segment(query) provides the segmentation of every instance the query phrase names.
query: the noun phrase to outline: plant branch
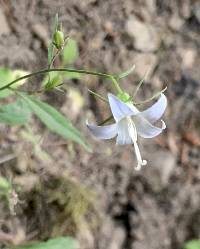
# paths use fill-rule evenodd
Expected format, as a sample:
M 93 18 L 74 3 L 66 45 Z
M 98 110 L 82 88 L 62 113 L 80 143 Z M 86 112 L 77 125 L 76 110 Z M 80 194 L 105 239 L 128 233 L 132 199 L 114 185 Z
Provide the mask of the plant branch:
M 31 73 L 21 77 L 14 80 L 2 87 L 0 87 L 0 91 L 6 89 L 10 87 L 14 84 L 22 80 L 33 77 L 38 75 L 45 74 L 51 72 L 74 72 L 82 74 L 87 74 L 97 76 L 104 77 L 110 79 L 113 83 L 114 77 L 112 75 L 104 73 L 95 72 L 87 70 L 70 69 L 66 68 L 57 68 L 53 69 L 46 69 Z

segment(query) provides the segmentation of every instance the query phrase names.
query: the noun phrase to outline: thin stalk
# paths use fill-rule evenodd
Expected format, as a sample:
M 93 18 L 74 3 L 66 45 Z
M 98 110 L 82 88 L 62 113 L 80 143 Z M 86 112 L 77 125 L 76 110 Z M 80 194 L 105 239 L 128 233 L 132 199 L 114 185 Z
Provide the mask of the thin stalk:
M 149 69 L 145 74 L 144 76 L 139 82 L 133 94 L 133 100 L 135 98 L 141 86 L 144 82 L 149 73 Z
M 166 91 L 167 89 L 167 87 L 164 88 L 164 89 L 157 93 L 153 95 L 153 96 L 146 100 L 140 102 L 134 103 L 132 104 L 136 105 L 139 105 L 147 103 L 157 97 L 162 93 Z
M 102 96 L 96 93 L 89 89 L 87 90 L 96 97 L 107 103 L 108 103 L 108 100 Z
M 119 86 L 117 82 L 117 84 L 114 83 L 114 79 L 115 80 L 113 76 L 105 73 L 93 72 L 94 71 L 82 70 L 75 69 L 61 68 L 59 69 L 57 68 L 53 69 L 46 69 L 31 73 L 21 77 L 14 80 L 2 87 L 0 87 L 0 91 L 6 89 L 16 83 L 22 80 L 35 76 L 48 73 L 49 72 L 74 72 L 82 74 L 86 74 L 98 76 L 103 77 L 105 77 L 111 80 L 114 84 L 116 88 L 116 89 L 120 89 L 120 91 L 122 91 Z
M 109 77 L 112 81 L 113 85 L 116 89 L 118 93 L 123 93 L 123 91 L 120 87 L 117 81 L 114 76 L 110 75 Z

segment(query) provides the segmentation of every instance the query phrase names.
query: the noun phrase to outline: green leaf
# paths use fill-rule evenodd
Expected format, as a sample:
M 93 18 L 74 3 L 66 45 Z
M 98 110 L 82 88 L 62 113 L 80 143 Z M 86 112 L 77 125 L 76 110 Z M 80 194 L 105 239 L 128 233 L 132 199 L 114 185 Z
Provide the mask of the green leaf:
M 45 89 L 49 90 L 53 88 L 62 83 L 63 83 L 64 80 L 76 79 L 80 79 L 80 77 L 81 77 L 79 73 L 73 72 L 58 72 L 54 71 L 56 72 L 51 72 L 49 73 L 50 77 L 47 75 L 47 77 L 46 75 L 42 82 L 42 86 L 46 88 Z M 49 79 L 50 78 L 50 81 Z
M 200 249 L 200 240 L 192 240 L 188 242 L 187 242 L 184 247 L 184 249 Z
M 54 108 L 46 103 L 36 98 L 37 97 L 27 95 L 23 93 L 20 93 L 24 100 L 29 106 L 38 118 L 48 127 L 50 131 L 54 132 L 66 139 L 70 139 L 78 143 L 83 146 L 89 151 L 91 151 L 90 147 L 89 146 L 81 135 L 79 131 L 74 127 L 68 119 L 67 119 L 59 112 Z
M 54 72 L 53 78 L 51 73 L 51 76 L 46 78 L 44 82 L 44 85 L 46 90 L 50 90 L 54 88 L 62 83 L 62 78 L 61 74 L 57 73 L 59 72 Z
M 21 125 L 26 123 L 29 121 L 31 112 L 26 103 L 23 102 L 25 101 L 17 100 L 16 102 L 9 104 L 0 106 L 0 122 L 12 125 Z
M 126 77 L 134 71 L 135 67 L 135 66 L 134 64 L 131 68 L 126 71 L 121 73 L 116 76 L 119 80 L 120 79 Z
M 78 57 L 79 55 L 77 42 L 76 41 L 72 39 L 68 39 L 66 44 L 63 50 L 63 54 L 62 52 L 63 57 L 63 61 L 64 65 L 73 64 Z
M 25 75 L 29 73 L 27 71 L 19 70 L 11 70 L 7 68 L 0 68 L 0 87 L 2 87 L 6 85 L 12 81 Z M 0 91 L 0 98 L 3 98 L 8 96 L 14 93 L 10 90 L 9 89 L 5 89 L 5 90 Z M 12 88 L 16 88 L 25 83 L 26 79 L 24 80 L 22 80 L 12 85 Z
M 26 245 L 22 246 L 12 247 L 12 249 L 78 249 L 80 248 L 77 241 L 74 239 L 70 237 L 59 237 L 57 238 L 51 239 L 46 242 L 42 242 L 36 243 L 30 245 Z
M 54 78 L 58 78 L 59 76 L 59 74 L 60 76 L 62 72 L 60 73 L 61 72 L 51 71 L 53 72 L 49 72 L 48 75 L 45 76 L 42 82 L 42 86 L 46 88 L 47 86 L 47 85 L 51 84 L 51 82 Z M 49 80 L 50 78 L 50 82 Z
M 54 21 L 54 25 L 53 29 L 52 38 L 49 45 L 48 50 L 48 63 L 50 66 L 53 56 L 53 51 L 54 45 L 53 43 L 54 35 L 58 28 L 58 14 L 56 14 Z
M 0 193 L 7 191 L 11 189 L 11 185 L 7 179 L 3 177 L 0 176 Z

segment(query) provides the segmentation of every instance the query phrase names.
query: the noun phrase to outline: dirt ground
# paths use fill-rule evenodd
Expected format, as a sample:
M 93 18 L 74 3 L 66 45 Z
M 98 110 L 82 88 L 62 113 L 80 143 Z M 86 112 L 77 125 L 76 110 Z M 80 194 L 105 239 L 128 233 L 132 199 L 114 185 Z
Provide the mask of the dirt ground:
M 149 69 L 149 74 L 137 97 L 138 102 L 167 86 L 168 107 L 164 119 L 168 127 L 159 137 L 150 140 L 140 139 L 140 145 L 144 159 L 148 159 L 148 165 L 139 172 L 134 170 L 135 158 L 133 146 L 115 146 L 115 141 L 95 141 L 85 128 L 85 119 L 101 121 L 109 116 L 109 110 L 105 104 L 91 96 L 86 89 L 90 88 L 104 95 L 112 89 L 109 82 L 90 76 L 67 82 L 66 93 L 52 92 L 45 94 L 43 98 L 60 110 L 83 132 L 94 149 L 94 154 L 87 153 L 79 146 L 63 140 L 50 132 L 35 119 L 32 120 L 32 130 L 37 136 L 42 137 L 41 149 L 49 155 L 47 161 L 34 152 L 32 144 L 21 137 L 24 127 L 10 127 L 0 124 L 0 174 L 12 181 L 14 191 L 11 195 L 9 206 L 0 201 L 0 230 L 12 237 L 11 241 L 16 244 L 28 241 L 45 240 L 53 236 L 74 235 L 81 243 L 81 249 L 181 249 L 184 242 L 191 239 L 200 238 L 200 80 L 200 5 L 198 0 L 80 0 L 0 0 L 0 66 L 23 69 L 31 72 L 47 66 L 47 45 L 50 38 L 54 16 L 58 13 L 66 34 L 77 40 L 80 51 L 80 56 L 76 64 L 78 68 L 91 69 L 103 72 L 118 73 L 136 65 L 135 72 L 122 81 L 122 85 L 129 93 L 133 92 L 137 83 Z M 70 94 L 70 89 L 75 89 L 84 104 L 77 104 L 77 100 L 73 100 Z M 16 198 L 15 191 L 18 195 L 18 200 L 14 212 L 11 207 Z M 29 83 L 36 87 L 39 79 L 34 79 Z M 3 240 L 1 249 L 7 244 Z M 68 207 L 71 202 L 73 208 Z

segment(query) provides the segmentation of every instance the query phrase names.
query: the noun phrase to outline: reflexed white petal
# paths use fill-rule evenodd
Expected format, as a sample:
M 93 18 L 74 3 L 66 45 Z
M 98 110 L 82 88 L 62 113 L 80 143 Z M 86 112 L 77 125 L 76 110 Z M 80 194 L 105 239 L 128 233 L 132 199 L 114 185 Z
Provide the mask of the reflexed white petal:
M 134 124 L 135 124 L 138 135 L 144 138 L 150 138 L 154 137 L 158 135 L 162 132 L 163 129 L 154 126 L 145 119 L 141 115 L 137 115 L 132 117 Z
M 123 118 L 127 116 L 129 116 L 136 115 L 139 111 L 133 106 L 131 106 L 131 108 L 125 103 L 123 102 L 115 96 L 109 93 L 108 96 L 108 98 L 111 110 L 114 118 L 117 122 L 121 120 Z
M 162 92 L 161 96 L 158 101 L 149 108 L 142 112 L 141 113 L 142 116 L 150 122 L 154 123 L 155 122 L 159 119 L 160 119 L 164 112 L 166 108 L 167 104 L 167 99 L 166 97 Z
M 86 124 L 88 128 L 93 135 L 94 136 L 97 138 L 102 139 L 110 139 L 116 136 L 117 134 L 117 124 L 113 124 L 104 126 L 99 126 L 91 125 L 86 122 Z
M 116 143 L 117 144 L 119 145 L 132 144 L 133 142 L 129 134 L 128 128 L 128 124 L 126 120 L 127 119 L 123 119 L 117 123 L 117 131 L 118 133 Z

